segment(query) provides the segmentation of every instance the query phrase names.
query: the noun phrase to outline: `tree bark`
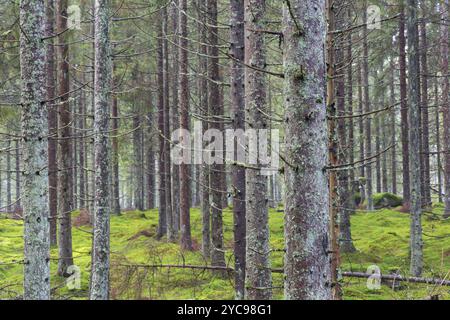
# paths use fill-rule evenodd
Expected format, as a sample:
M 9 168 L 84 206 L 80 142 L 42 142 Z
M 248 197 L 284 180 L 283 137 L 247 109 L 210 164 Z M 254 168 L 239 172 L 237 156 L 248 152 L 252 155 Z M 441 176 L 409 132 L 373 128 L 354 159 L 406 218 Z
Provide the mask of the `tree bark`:
M 90 291 L 90 300 L 105 300 L 109 299 L 110 242 L 110 216 L 109 185 L 110 163 L 109 154 L 110 150 L 109 131 L 110 105 L 110 94 L 112 81 L 111 72 L 112 74 L 111 52 L 109 36 L 109 27 L 110 9 L 108 0 L 95 0 L 95 9 L 94 13 L 95 33 L 94 40 L 95 52 L 94 107 L 94 132 L 95 174 L 94 217 L 93 244 L 92 259 L 92 269 Z
M 332 299 L 329 249 L 329 205 L 327 175 L 324 169 L 328 164 L 328 145 L 325 98 L 325 81 L 326 65 L 324 60 L 318 57 L 324 57 L 326 31 L 325 12 L 325 0 L 315 1 L 291 0 L 290 10 L 285 4 L 283 12 L 284 56 L 284 68 L 285 78 L 284 83 L 286 136 L 288 140 L 286 144 L 286 159 L 285 180 L 286 186 L 285 225 L 284 293 L 287 300 Z M 302 28 L 297 24 L 301 20 Z M 314 144 L 310 138 L 314 136 Z
M 180 113 L 180 129 L 189 130 L 189 95 L 188 62 L 188 44 L 187 7 L 187 0 L 179 0 L 180 4 L 179 23 L 180 33 L 180 37 L 179 41 L 180 45 L 179 52 L 180 61 L 179 68 L 179 91 Z M 192 250 L 191 228 L 190 221 L 190 185 L 191 181 L 190 176 L 190 165 L 184 163 L 179 166 L 180 182 L 180 192 L 181 244 L 181 248 L 184 250 Z M 184 147 L 188 147 L 188 145 L 184 145 Z M 182 141 L 185 143 L 188 141 Z
M 408 0 L 407 15 L 408 51 L 408 72 L 410 81 L 408 86 L 409 96 L 409 118 L 410 168 L 410 187 L 411 205 L 410 209 L 411 223 L 410 240 L 411 262 L 410 271 L 413 276 L 420 277 L 423 269 L 423 248 L 421 219 L 422 211 L 421 194 L 420 149 L 420 98 L 419 85 L 420 77 L 419 54 L 418 14 L 418 9 L 417 0 Z
M 234 59 L 231 62 L 230 75 L 231 89 L 230 87 L 231 105 L 231 116 L 234 130 L 245 130 L 245 85 L 244 80 L 245 74 L 243 64 L 245 58 L 244 45 L 245 47 L 244 26 L 244 4 L 242 0 L 230 0 L 230 53 Z M 245 167 L 235 165 L 232 169 L 233 216 L 234 234 L 234 248 L 235 270 L 235 295 L 236 299 L 240 300 L 244 299 L 245 293 L 245 273 L 246 263 L 245 261 L 246 253 L 246 190 Z M 243 148 L 236 142 L 234 145 L 234 150 L 238 150 Z
M 246 237 L 246 298 L 253 300 L 272 299 L 272 278 L 270 268 L 270 255 L 267 186 L 267 177 L 261 174 L 262 166 L 259 160 L 253 169 L 246 169 L 246 195 L 247 199 L 246 208 Z M 256 30 L 264 30 L 265 6 L 265 0 L 245 0 L 245 64 L 258 69 L 264 69 L 266 64 L 266 54 L 264 38 L 264 34 Z M 265 74 L 247 66 L 245 70 L 245 116 L 246 130 L 252 129 L 259 130 L 268 128 L 267 118 L 265 113 L 267 109 L 266 102 L 266 95 Z M 258 141 L 249 141 L 249 144 L 254 143 L 259 150 Z
M 67 276 L 67 268 L 73 264 L 72 245 L 71 214 L 73 209 L 73 185 L 72 181 L 73 167 L 73 161 L 72 156 L 73 152 L 72 139 L 72 116 L 69 101 L 70 82 L 69 75 L 69 50 L 68 45 L 69 39 L 66 33 L 61 33 L 67 29 L 67 8 L 68 4 L 67 0 L 56 1 L 56 22 L 58 35 L 58 44 L 57 48 L 58 56 L 58 67 L 57 71 L 58 77 L 58 96 L 60 96 L 59 113 L 60 134 L 59 145 L 59 188 L 59 198 L 58 202 L 59 208 L 58 220 L 59 224 L 58 228 L 59 234 L 59 248 L 58 275 L 63 276 Z
M 46 92 L 44 84 L 46 80 L 45 75 L 46 44 L 42 40 L 45 35 L 45 4 L 43 0 L 20 0 L 20 23 L 21 29 L 20 39 L 21 93 L 22 117 L 21 116 L 22 130 L 23 159 L 24 169 L 23 178 L 24 256 L 24 300 L 50 300 L 50 238 L 48 192 L 48 141 L 47 104 L 42 102 L 46 100 Z
M 208 87 L 208 103 L 210 110 L 210 116 L 209 129 L 222 130 L 223 105 L 221 104 L 219 83 L 220 79 L 219 61 L 217 17 L 218 16 L 217 5 L 217 0 L 208 0 L 208 8 L 207 6 L 209 21 L 209 44 L 208 53 L 209 59 L 208 74 L 209 80 Z M 222 193 L 224 177 L 223 174 L 224 168 L 223 164 L 215 163 L 210 166 L 210 182 L 212 198 L 211 209 L 211 264 L 214 266 L 225 266 L 225 257 L 223 245 L 223 232 L 222 209 Z

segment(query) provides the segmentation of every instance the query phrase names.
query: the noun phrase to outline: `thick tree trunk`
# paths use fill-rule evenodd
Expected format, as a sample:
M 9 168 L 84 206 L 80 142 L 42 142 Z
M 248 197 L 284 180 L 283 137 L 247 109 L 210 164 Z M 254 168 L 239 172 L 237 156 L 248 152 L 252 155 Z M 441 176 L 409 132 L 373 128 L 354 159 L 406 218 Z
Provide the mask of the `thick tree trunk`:
M 243 64 L 245 56 L 244 47 L 245 38 L 244 35 L 244 4 L 242 0 L 230 0 L 230 28 L 230 48 L 232 57 L 230 73 L 231 80 L 230 96 L 231 94 L 231 117 L 234 130 L 245 130 L 245 85 L 244 81 L 245 74 Z M 233 217 L 234 233 L 235 282 L 235 297 L 239 300 L 244 299 L 245 291 L 245 271 L 246 265 L 245 261 L 246 253 L 246 192 L 245 168 L 237 165 L 232 168 Z M 244 148 L 237 143 L 233 143 L 235 151 Z
M 267 177 L 261 174 L 262 166 L 258 158 L 258 164 L 252 164 L 253 169 L 246 169 L 246 222 L 246 298 L 253 300 L 272 299 L 272 278 L 270 268 L 270 256 L 267 187 Z M 264 34 L 257 30 L 264 30 L 265 8 L 265 0 L 245 0 L 245 63 L 257 69 L 264 69 L 266 64 L 266 58 Z M 268 128 L 266 99 L 265 74 L 247 66 L 245 70 L 245 117 L 246 129 L 262 130 Z M 253 148 L 259 148 L 257 140 L 248 142 L 257 144 Z
M 285 277 L 284 286 L 285 298 L 290 300 L 303 299 L 332 299 L 329 247 L 329 207 L 327 175 L 324 168 L 328 166 L 328 146 L 325 95 L 325 81 L 326 65 L 324 60 L 319 58 L 324 56 L 326 30 L 325 11 L 325 0 L 315 1 L 291 0 L 290 10 L 286 5 L 283 10 L 284 56 L 285 79 L 284 83 L 286 135 L 288 140 L 286 144 L 286 161 L 285 180 L 286 184 L 285 225 L 285 258 L 284 269 Z M 299 26 L 295 21 L 302 21 L 302 30 L 298 30 Z M 313 135 L 315 143 L 310 143 Z
M 22 125 L 24 164 L 23 182 L 24 252 L 24 300 L 50 300 L 50 240 L 48 192 L 48 140 L 47 105 L 42 102 L 46 100 L 45 82 L 45 72 L 46 44 L 42 40 L 45 35 L 45 5 L 43 0 L 20 0 L 20 23 L 21 28 L 20 41 L 20 57 L 22 89 L 21 93 L 22 115 L 21 121 Z
M 86 209 L 87 205 L 86 203 L 87 201 L 86 180 L 86 162 L 87 164 L 86 150 L 85 137 L 84 139 L 86 124 L 86 93 L 83 91 L 81 94 L 81 99 L 78 110 L 79 114 L 79 126 L 80 130 L 79 149 L 79 205 L 81 209 Z M 82 83 L 85 83 L 85 74 L 83 71 L 82 79 Z
M 423 269 L 423 248 L 421 219 L 422 211 L 421 195 L 420 148 L 420 98 L 419 85 L 420 77 L 419 54 L 418 13 L 418 9 L 417 0 L 408 0 L 407 19 L 408 47 L 408 72 L 410 81 L 408 86 L 409 96 L 409 127 L 410 157 L 411 205 L 410 209 L 411 221 L 410 241 L 411 267 L 410 271 L 413 276 L 420 277 Z
M 95 98 L 94 113 L 94 135 L 95 165 L 94 221 L 92 261 L 92 269 L 90 291 L 90 300 L 105 300 L 109 299 L 110 242 L 110 226 L 109 175 L 110 167 L 109 150 L 110 146 L 109 135 L 110 101 L 110 93 L 112 81 L 111 73 L 112 73 L 111 53 L 109 35 L 109 24 L 110 12 L 108 0 L 95 0 L 95 9 L 94 13 L 95 29 L 94 43 L 95 49 L 95 67 L 94 94 Z
M 73 209 L 73 185 L 72 181 L 73 167 L 73 161 L 72 156 L 73 152 L 72 141 L 72 116 L 70 108 L 69 99 L 70 84 L 69 81 L 69 53 L 67 33 L 63 33 L 67 28 L 67 0 L 56 1 L 56 17 L 57 31 L 59 35 L 57 48 L 58 56 L 58 67 L 57 71 L 58 77 L 58 95 L 60 96 L 59 115 L 60 132 L 59 149 L 59 188 L 58 213 L 59 248 L 58 275 L 67 276 L 66 272 L 68 267 L 73 265 L 72 246 L 71 214 Z

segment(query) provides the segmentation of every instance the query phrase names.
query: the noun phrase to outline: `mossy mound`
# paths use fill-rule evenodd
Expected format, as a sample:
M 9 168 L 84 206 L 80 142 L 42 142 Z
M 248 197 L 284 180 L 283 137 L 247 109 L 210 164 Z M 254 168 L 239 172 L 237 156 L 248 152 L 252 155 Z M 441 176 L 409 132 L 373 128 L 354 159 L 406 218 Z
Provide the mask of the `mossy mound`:
M 391 193 L 385 192 L 387 193 L 379 193 L 372 196 L 373 200 L 374 208 L 377 209 L 390 208 L 394 208 L 402 205 L 403 203 L 403 198 L 400 196 Z

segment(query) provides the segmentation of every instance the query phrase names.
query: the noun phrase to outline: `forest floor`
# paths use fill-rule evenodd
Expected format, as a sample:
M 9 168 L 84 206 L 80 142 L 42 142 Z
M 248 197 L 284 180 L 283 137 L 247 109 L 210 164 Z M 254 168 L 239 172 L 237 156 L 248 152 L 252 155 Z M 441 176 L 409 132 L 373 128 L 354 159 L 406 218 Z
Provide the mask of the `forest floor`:
M 195 252 L 180 252 L 179 245 L 156 240 L 155 233 L 158 219 L 157 210 L 142 212 L 130 211 L 111 218 L 111 298 L 116 299 L 233 299 L 233 286 L 232 277 L 215 272 L 193 269 L 165 268 L 150 268 L 142 265 L 205 265 L 206 263 L 200 252 L 201 234 L 201 217 L 199 209 L 192 209 L 191 222 Z M 365 272 L 370 265 L 377 265 L 384 275 L 395 271 L 407 276 L 409 265 L 408 253 L 409 221 L 408 215 L 395 210 L 385 210 L 370 212 L 360 212 L 352 216 L 352 231 L 357 253 L 342 255 L 342 270 Z M 22 265 L 14 262 L 22 261 L 23 246 L 22 239 L 23 225 L 21 220 L 8 219 L 0 216 L 0 298 L 20 298 L 22 277 Z M 450 220 L 442 221 L 443 206 L 435 204 L 434 209 L 424 215 L 424 244 L 425 276 L 450 279 Z M 404 283 L 393 290 L 392 284 L 384 283 L 380 290 L 369 290 L 364 279 L 343 278 L 342 282 L 345 299 L 425 299 L 438 295 L 441 299 L 450 299 L 450 287 L 442 287 L 433 285 Z M 64 279 L 56 276 L 57 256 L 57 249 L 52 247 L 52 279 L 53 299 L 86 299 L 88 294 L 91 243 L 89 226 L 73 227 L 74 262 L 81 270 L 81 288 L 77 290 L 67 290 Z M 281 210 L 270 210 L 270 224 L 273 268 L 281 268 L 283 255 L 283 214 Z M 228 208 L 224 213 L 224 241 L 227 251 L 227 260 L 232 267 L 232 212 Z M 273 274 L 274 298 L 282 299 L 282 274 Z M 75 212 L 74 217 L 80 213 Z

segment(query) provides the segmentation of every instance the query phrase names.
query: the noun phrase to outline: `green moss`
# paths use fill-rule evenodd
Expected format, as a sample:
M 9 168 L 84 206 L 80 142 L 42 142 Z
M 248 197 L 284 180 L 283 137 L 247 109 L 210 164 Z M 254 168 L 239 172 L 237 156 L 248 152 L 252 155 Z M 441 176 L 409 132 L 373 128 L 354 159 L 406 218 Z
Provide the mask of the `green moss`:
M 127 264 L 183 264 L 204 265 L 205 261 L 200 253 L 201 241 L 201 211 L 195 207 L 191 212 L 192 236 L 196 250 L 192 252 L 181 252 L 177 243 L 167 243 L 164 239 L 157 241 L 154 236 L 158 221 L 157 210 L 142 212 L 135 211 L 125 212 L 120 216 L 111 216 L 111 264 L 112 298 L 133 299 L 233 299 L 233 279 L 202 270 L 147 268 L 130 268 Z M 408 275 L 409 262 L 408 253 L 409 225 L 409 215 L 392 210 L 384 209 L 368 213 L 362 211 L 352 215 L 352 235 L 358 252 L 342 255 L 342 270 L 365 271 L 372 264 L 378 265 L 384 274 L 395 270 Z M 0 292 L 0 298 L 10 298 L 20 295 L 22 291 L 22 264 L 1 264 L 22 260 L 23 243 L 22 237 L 23 221 L 0 219 L 0 288 L 8 287 Z M 432 215 L 439 218 L 428 219 L 431 213 L 424 216 L 424 240 L 425 276 L 444 277 L 450 268 L 450 221 L 442 221 L 443 206 L 434 205 Z M 57 258 L 57 248 L 52 249 L 52 287 L 62 287 L 55 290 L 54 298 L 86 299 L 88 295 L 91 241 L 89 232 L 91 227 L 73 228 L 74 259 L 82 273 L 81 290 L 69 291 L 64 285 L 64 279 L 56 276 Z M 435 294 L 440 294 L 442 298 L 450 299 L 449 289 L 424 285 L 405 285 L 403 290 L 393 291 L 388 284 L 383 285 L 380 291 L 367 290 L 366 280 L 343 278 L 344 299 L 423 299 Z M 283 267 L 283 212 L 275 209 L 270 211 L 271 253 L 272 268 L 279 268 Z M 227 253 L 226 258 L 231 267 L 233 262 L 232 249 L 232 210 L 227 208 L 224 212 L 224 242 Z M 274 297 L 280 300 L 283 296 L 282 287 L 284 277 L 280 274 L 273 274 Z

